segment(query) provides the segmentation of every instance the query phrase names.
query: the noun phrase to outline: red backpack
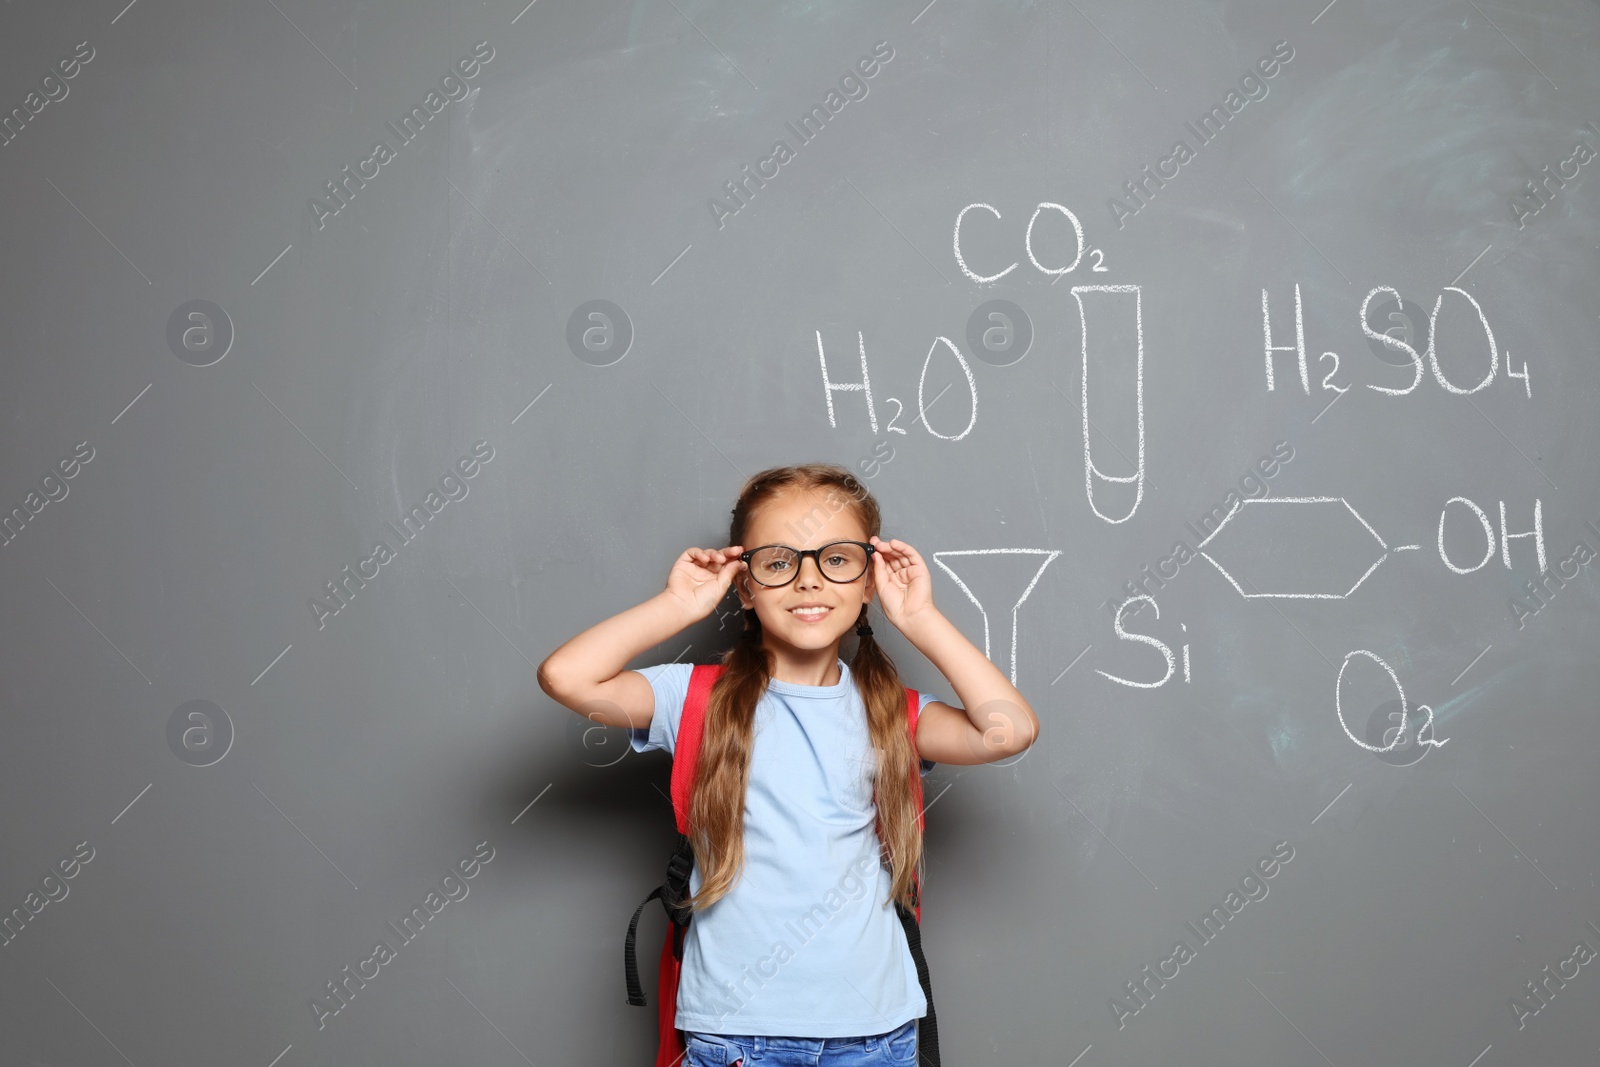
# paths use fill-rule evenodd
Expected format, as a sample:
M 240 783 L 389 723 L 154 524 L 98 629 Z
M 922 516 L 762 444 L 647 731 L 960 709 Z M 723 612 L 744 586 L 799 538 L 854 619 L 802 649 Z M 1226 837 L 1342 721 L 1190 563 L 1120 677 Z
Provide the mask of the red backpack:
M 670 921 L 660 956 L 658 972 L 658 1017 L 659 1039 L 656 1067 L 680 1067 L 687 1050 L 682 1034 L 675 1026 L 676 1003 L 685 934 L 693 912 L 679 905 L 686 898 L 694 857 L 687 819 L 706 706 L 713 685 L 722 670 L 720 663 L 693 667 L 673 753 L 671 795 L 678 831 L 678 843 L 668 865 L 666 881 L 646 897 L 636 910 L 629 925 L 625 946 L 625 967 L 629 1005 L 647 1006 L 638 974 L 635 949 L 637 925 L 642 910 L 650 900 L 659 897 Z M 912 896 L 916 913 L 897 901 L 894 906 L 901 922 L 927 1004 L 927 1010 L 918 1027 L 919 1063 L 940 1067 L 935 1010 L 927 965 L 920 945 L 920 886 L 914 879 Z M 917 690 L 907 687 L 907 719 L 914 745 L 918 706 Z M 913 760 L 913 788 L 918 807 L 919 830 L 924 824 L 919 763 Z

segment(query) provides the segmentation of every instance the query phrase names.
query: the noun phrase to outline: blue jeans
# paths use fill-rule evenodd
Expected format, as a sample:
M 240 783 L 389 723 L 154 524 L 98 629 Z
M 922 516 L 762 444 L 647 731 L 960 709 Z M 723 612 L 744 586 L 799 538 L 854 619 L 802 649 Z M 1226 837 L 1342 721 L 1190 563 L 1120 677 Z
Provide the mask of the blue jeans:
M 681 1067 L 848 1067 L 910 1067 L 917 1062 L 916 1020 L 910 1020 L 894 1031 L 870 1036 L 815 1038 L 729 1035 L 684 1031 L 687 1053 Z

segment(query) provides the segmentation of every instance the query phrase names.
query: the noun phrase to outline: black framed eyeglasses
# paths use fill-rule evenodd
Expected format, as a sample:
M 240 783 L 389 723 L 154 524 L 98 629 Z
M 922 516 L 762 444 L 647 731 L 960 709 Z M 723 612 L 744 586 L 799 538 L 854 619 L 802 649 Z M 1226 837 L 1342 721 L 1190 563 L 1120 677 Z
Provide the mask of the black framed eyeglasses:
M 773 588 L 785 586 L 794 580 L 805 557 L 812 557 L 823 577 L 836 583 L 847 584 L 861 578 L 876 547 L 866 542 L 841 540 L 814 549 L 800 550 L 783 545 L 767 545 L 743 552 L 739 558 L 745 562 L 752 577 L 764 587 Z

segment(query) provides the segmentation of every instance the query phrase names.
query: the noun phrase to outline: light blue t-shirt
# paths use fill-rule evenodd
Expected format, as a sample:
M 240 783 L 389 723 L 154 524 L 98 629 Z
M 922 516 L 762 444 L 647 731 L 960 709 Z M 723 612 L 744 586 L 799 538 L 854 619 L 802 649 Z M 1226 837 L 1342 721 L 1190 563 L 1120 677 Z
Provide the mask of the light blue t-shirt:
M 881 1034 L 926 1014 L 927 1007 L 900 920 L 889 900 L 890 872 L 882 858 L 872 791 L 877 758 L 870 744 L 865 708 L 848 667 L 841 658 L 839 683 L 832 686 L 810 686 L 772 680 L 757 704 L 744 821 L 745 867 L 733 888 L 709 908 L 695 913 L 685 937 L 675 1022 L 678 1029 L 733 1035 L 843 1037 Z M 692 664 L 671 662 L 640 669 L 655 691 L 656 705 L 650 727 L 630 730 L 633 751 L 674 750 Z M 702 879 L 698 864 L 691 873 L 689 892 L 698 892 Z M 919 691 L 919 712 L 937 696 Z M 922 760 L 923 776 L 936 764 Z

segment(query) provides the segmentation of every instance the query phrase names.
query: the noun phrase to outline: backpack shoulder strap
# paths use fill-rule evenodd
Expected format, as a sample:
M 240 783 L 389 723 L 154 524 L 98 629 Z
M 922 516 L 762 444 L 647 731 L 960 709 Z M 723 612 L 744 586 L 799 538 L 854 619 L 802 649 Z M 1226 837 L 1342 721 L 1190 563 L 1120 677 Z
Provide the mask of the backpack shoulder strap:
M 925 823 L 922 800 L 922 792 L 920 756 L 916 746 L 916 736 L 919 708 L 919 699 L 917 691 L 912 687 L 905 687 L 907 702 L 907 711 L 908 727 L 913 752 L 912 783 L 913 796 L 917 805 L 919 830 L 925 830 Z M 917 901 L 915 911 L 915 916 L 920 924 L 920 886 L 916 892 Z
M 684 933 L 691 916 L 680 908 L 680 897 L 686 894 L 695 857 L 687 834 L 689 806 L 706 705 L 713 684 L 721 672 L 721 665 L 695 665 L 692 671 L 674 748 L 670 788 L 679 837 L 677 847 L 668 864 L 666 880 L 646 897 L 632 915 L 625 941 L 625 973 L 629 1005 L 643 1006 L 647 1004 L 639 977 L 636 956 L 637 925 L 642 912 L 651 899 L 661 898 L 670 920 L 662 952 L 658 979 L 659 1019 L 662 1056 L 675 1046 L 677 1057 L 670 1060 L 658 1058 L 658 1063 L 678 1062 L 682 1054 L 682 1040 L 673 1027 L 678 970 L 682 955 Z
M 918 1025 L 918 1061 L 931 1067 L 937 1067 L 941 1064 L 936 1016 L 929 969 L 922 949 L 920 937 L 920 884 L 913 874 L 914 914 L 897 903 L 896 907 L 928 1009 Z M 926 827 L 922 801 L 921 760 L 916 744 L 916 732 L 919 709 L 919 696 L 914 688 L 906 687 L 908 728 L 913 751 L 912 782 L 913 797 L 917 806 L 919 830 Z
M 689 807 L 700 745 L 703 734 L 704 715 L 712 687 L 724 668 L 719 664 L 695 665 L 692 671 L 673 753 L 671 784 L 671 797 L 678 830 L 687 835 L 689 831 Z

